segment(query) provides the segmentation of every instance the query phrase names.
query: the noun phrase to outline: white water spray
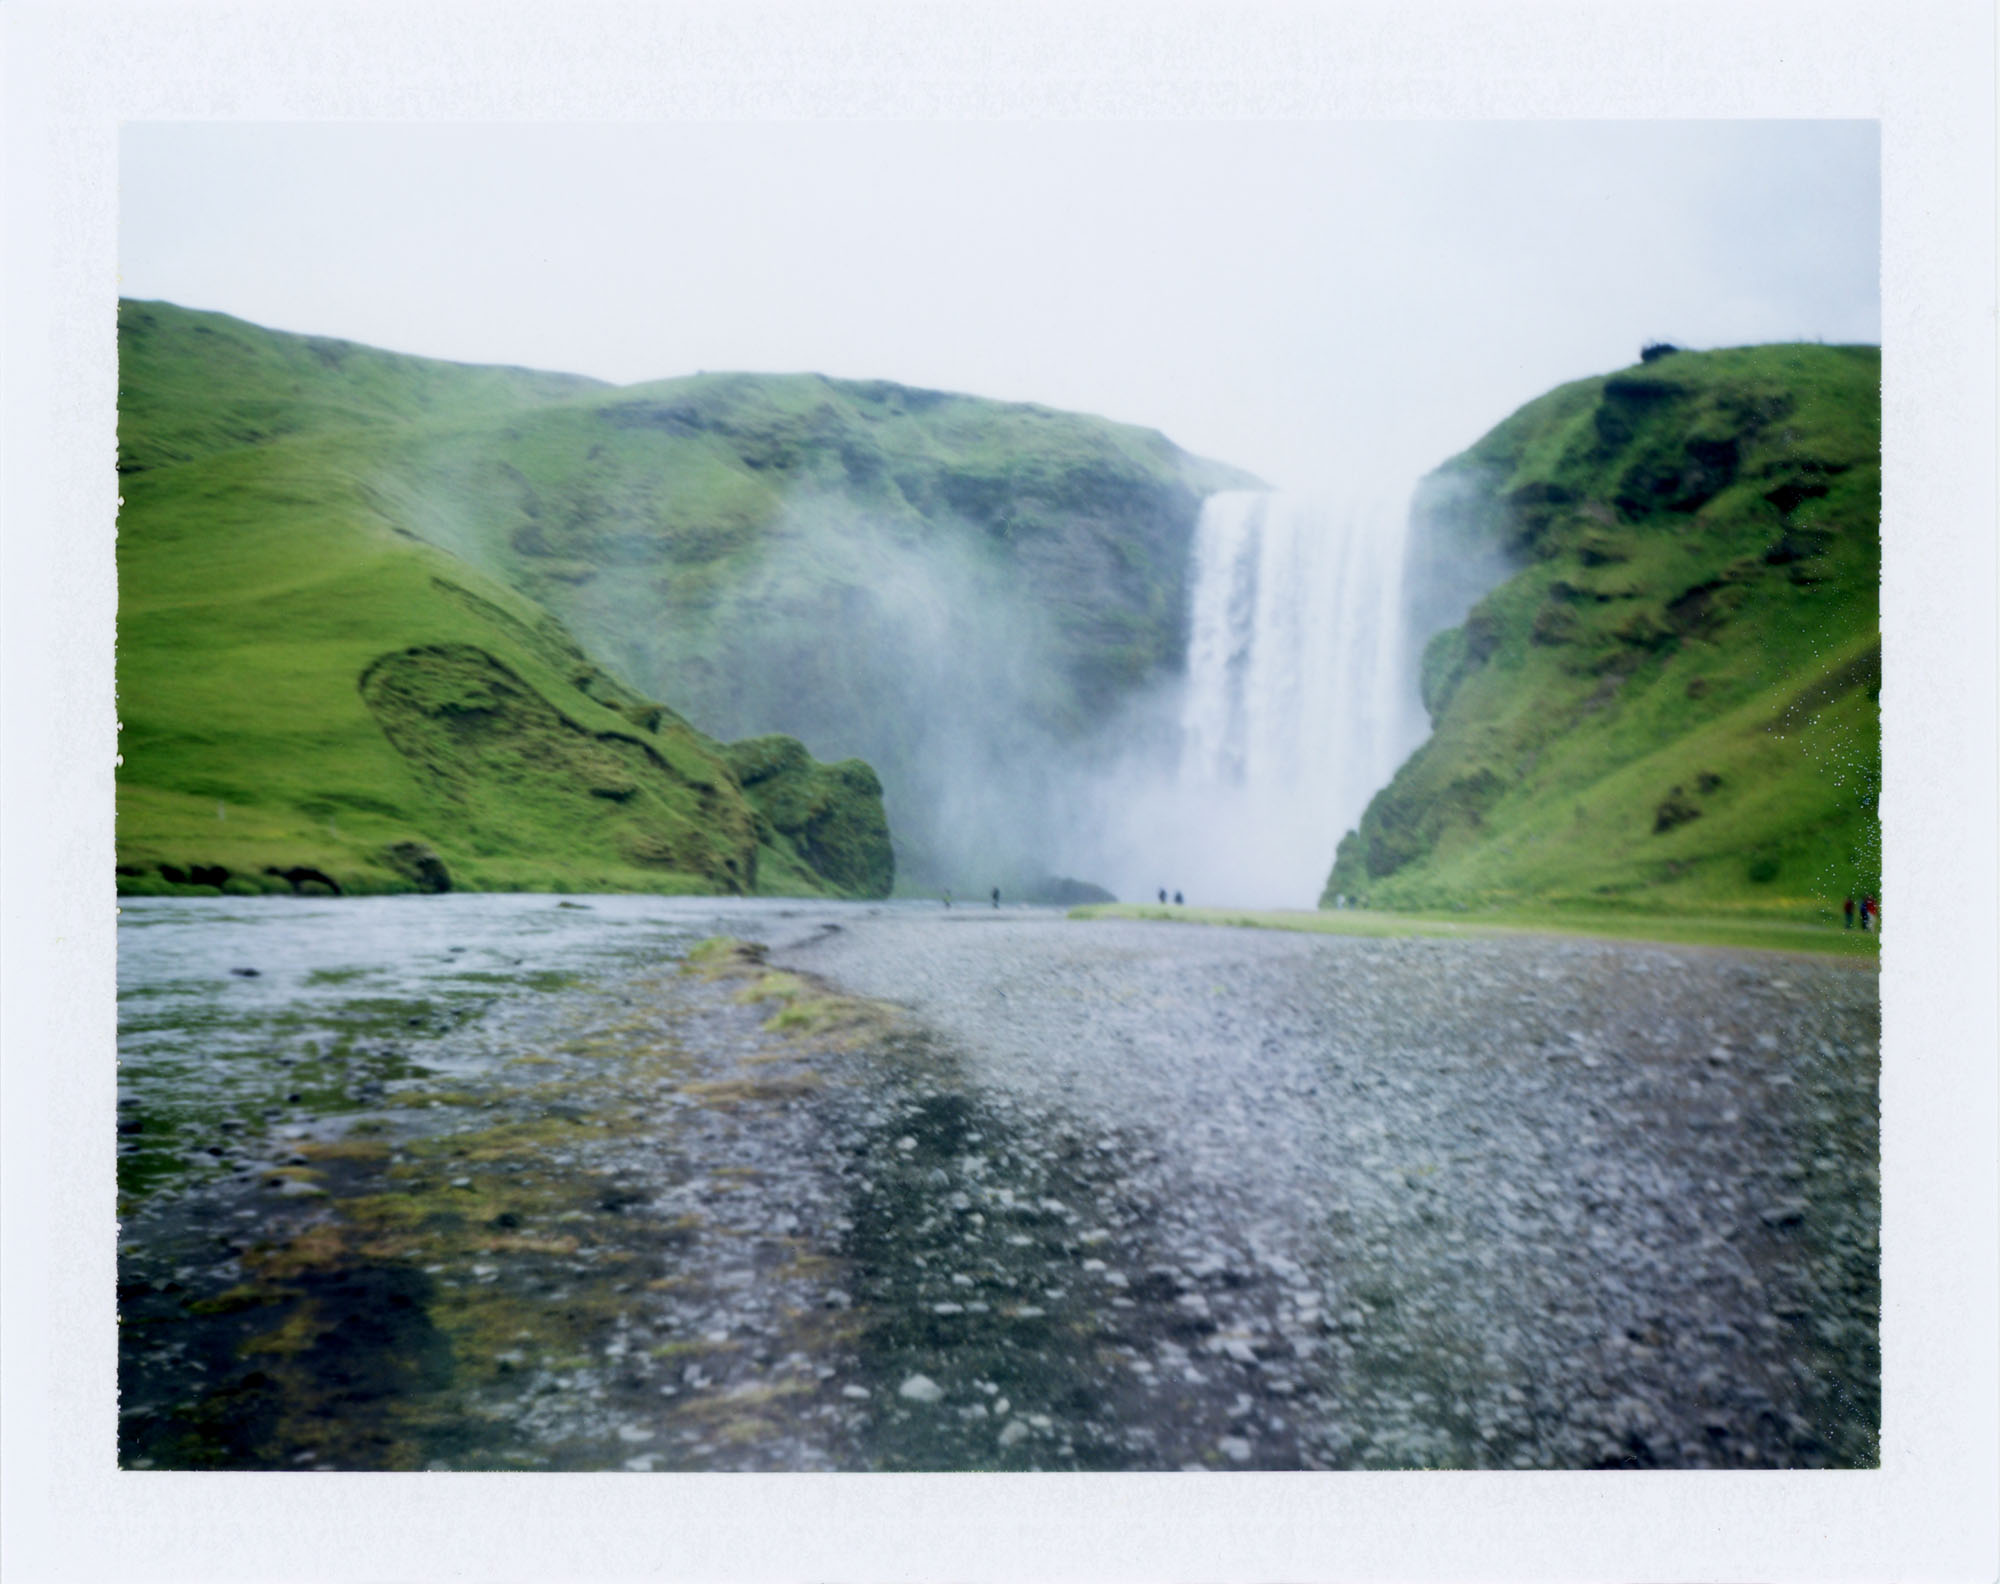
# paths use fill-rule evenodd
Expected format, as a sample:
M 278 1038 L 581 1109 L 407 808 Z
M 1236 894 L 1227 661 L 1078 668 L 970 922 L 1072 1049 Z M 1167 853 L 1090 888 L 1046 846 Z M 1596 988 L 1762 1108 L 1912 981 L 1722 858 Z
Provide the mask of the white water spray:
M 1184 892 L 1190 904 L 1315 906 L 1340 839 L 1427 729 L 1411 672 L 1403 583 L 1408 511 L 1405 499 L 1340 504 L 1283 494 L 1243 491 L 1215 495 L 1204 505 L 1194 544 L 1187 675 L 1180 709 L 1177 762 L 1149 786 L 1125 786 L 1123 835 L 1114 865 L 1121 896 L 1148 900 L 1158 887 Z

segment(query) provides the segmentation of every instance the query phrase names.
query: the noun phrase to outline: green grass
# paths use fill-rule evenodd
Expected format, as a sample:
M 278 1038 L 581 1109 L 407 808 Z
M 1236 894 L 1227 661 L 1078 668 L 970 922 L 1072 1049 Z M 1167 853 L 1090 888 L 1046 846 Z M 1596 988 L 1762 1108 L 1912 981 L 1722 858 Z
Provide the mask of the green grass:
M 268 871 L 311 869 L 350 891 L 407 890 L 417 883 L 405 850 L 430 851 L 460 889 L 885 894 L 888 878 L 853 862 L 835 879 L 740 786 L 723 747 L 595 664 L 545 610 L 416 535 L 375 481 L 384 441 L 430 424 L 447 431 L 590 388 L 588 381 L 432 364 L 348 347 L 320 355 L 315 344 L 160 305 L 125 305 L 121 326 L 118 706 L 122 725 L 116 856 L 124 890 L 184 889 L 197 868 L 235 888 L 291 889 Z M 887 835 L 868 776 L 802 759 L 793 777 L 821 788 L 823 802 L 873 801 L 873 810 L 838 809 L 879 869 L 888 863 Z
M 143 756 L 126 749 L 131 783 L 190 793 L 213 782 L 282 808 L 365 800 L 400 830 L 435 786 L 415 786 L 365 740 L 375 727 L 336 686 L 396 642 L 479 645 L 591 733 L 613 728 L 590 702 L 632 719 L 660 713 L 688 787 L 712 774 L 715 743 L 674 729 L 673 707 L 714 735 L 808 731 L 829 756 L 860 753 L 880 777 L 905 850 L 921 855 L 958 831 L 922 829 L 939 804 L 934 749 L 939 653 L 964 667 L 957 716 L 985 706 L 998 673 L 1006 708 L 1056 738 L 1088 731 L 1132 691 L 1178 666 L 1187 540 L 1205 492 L 1252 480 L 1183 454 L 1154 432 L 1044 408 L 812 375 L 703 374 L 620 389 L 566 376 L 462 366 L 263 330 L 222 315 L 131 301 L 121 305 L 121 563 L 128 729 L 150 733 Z M 764 809 L 755 888 L 813 889 L 822 861 L 879 890 L 887 859 L 859 862 L 823 818 L 811 833 Z M 550 855 L 636 885 L 660 878 L 625 856 L 602 811 L 576 810 L 580 832 Z M 493 800 L 466 815 L 486 836 L 454 840 L 469 875 L 500 861 L 505 811 Z M 704 883 L 729 888 L 734 836 L 683 864 Z M 872 796 L 853 774 L 829 766 L 812 797 Z M 271 689 L 231 698 L 239 663 L 266 668 Z M 304 754 L 294 767 L 271 766 L 272 748 Z M 546 833 L 549 803 L 527 823 Z M 321 752 L 323 726 L 343 741 Z
M 1846 896 L 1880 893 L 1879 357 L 1874 348 L 1779 346 L 1671 356 L 1625 374 L 1575 383 L 1531 404 L 1427 481 L 1418 503 L 1433 531 L 1508 552 L 1518 569 L 1426 652 L 1423 686 L 1435 731 L 1343 841 L 1326 890 L 1391 910 L 1614 904 L 1690 914 L 1744 907 L 1770 917 L 1822 918 Z
M 1656 914 L 1613 910 L 1534 908 L 1508 909 L 1473 915 L 1429 912 L 1377 912 L 1363 909 L 1319 910 L 1258 910 L 1159 906 L 1147 904 L 1104 904 L 1071 909 L 1069 918 L 1083 920 L 1118 918 L 1380 938 L 1490 938 L 1512 935 L 1552 935 L 1875 958 L 1880 950 L 1876 933 L 1844 929 L 1839 922 L 1807 922 L 1742 915 Z
M 938 743 L 967 712 L 993 714 L 1006 735 L 1070 741 L 1103 724 L 1134 690 L 1163 679 L 1180 665 L 1188 545 L 1204 494 L 1248 477 L 1185 455 L 1153 432 L 1038 407 L 822 377 L 706 374 L 586 395 L 500 422 L 408 429 L 378 447 L 372 489 L 414 531 L 552 611 L 611 669 L 721 734 L 788 731 L 828 754 L 860 754 L 879 773 L 902 848 L 918 860 L 974 839 L 943 820 Z

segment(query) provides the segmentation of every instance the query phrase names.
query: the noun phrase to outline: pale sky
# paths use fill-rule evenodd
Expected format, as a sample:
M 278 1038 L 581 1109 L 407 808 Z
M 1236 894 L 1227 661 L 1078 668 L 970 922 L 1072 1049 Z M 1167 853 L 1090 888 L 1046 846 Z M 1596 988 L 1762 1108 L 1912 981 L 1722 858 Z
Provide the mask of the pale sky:
M 1879 138 L 1868 122 L 1394 123 L 818 123 L 586 125 L 135 124 L 122 135 L 121 291 L 412 353 L 580 372 L 623 384 L 706 369 L 813 370 L 1041 402 L 1159 428 L 1180 444 L 1292 487 L 1401 486 L 1555 383 L 1629 364 L 1649 338 L 1702 347 L 1785 339 L 1878 341 Z

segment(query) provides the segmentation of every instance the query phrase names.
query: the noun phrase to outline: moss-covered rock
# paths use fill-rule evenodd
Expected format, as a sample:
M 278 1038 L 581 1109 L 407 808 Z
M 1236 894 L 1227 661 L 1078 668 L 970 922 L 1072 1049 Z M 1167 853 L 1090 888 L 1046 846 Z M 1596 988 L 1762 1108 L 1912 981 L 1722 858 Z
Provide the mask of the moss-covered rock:
M 725 756 L 745 794 L 770 831 L 767 841 L 790 852 L 841 894 L 859 898 L 886 897 L 893 888 L 895 871 L 880 782 L 871 768 L 859 759 L 827 764 L 814 761 L 797 740 L 780 735 L 767 735 L 726 745 Z

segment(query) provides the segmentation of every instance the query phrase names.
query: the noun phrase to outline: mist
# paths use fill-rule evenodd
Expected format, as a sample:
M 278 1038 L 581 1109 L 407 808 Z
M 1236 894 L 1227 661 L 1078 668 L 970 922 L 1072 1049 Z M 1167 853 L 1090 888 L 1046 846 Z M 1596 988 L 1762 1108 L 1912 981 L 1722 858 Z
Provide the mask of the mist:
M 900 880 L 905 888 L 1017 894 L 1046 876 L 1067 818 L 1049 795 L 1052 782 L 1072 789 L 1091 748 L 1088 727 L 1076 719 L 1073 682 L 1060 672 L 1048 619 L 1016 587 L 1009 568 L 965 534 L 917 532 L 838 499 L 809 493 L 789 501 L 782 517 L 762 535 L 754 559 L 707 610 L 686 613 L 671 651 L 631 634 L 620 649 L 636 682 L 725 740 L 777 731 L 798 737 L 821 760 L 862 757 L 881 773 Z

